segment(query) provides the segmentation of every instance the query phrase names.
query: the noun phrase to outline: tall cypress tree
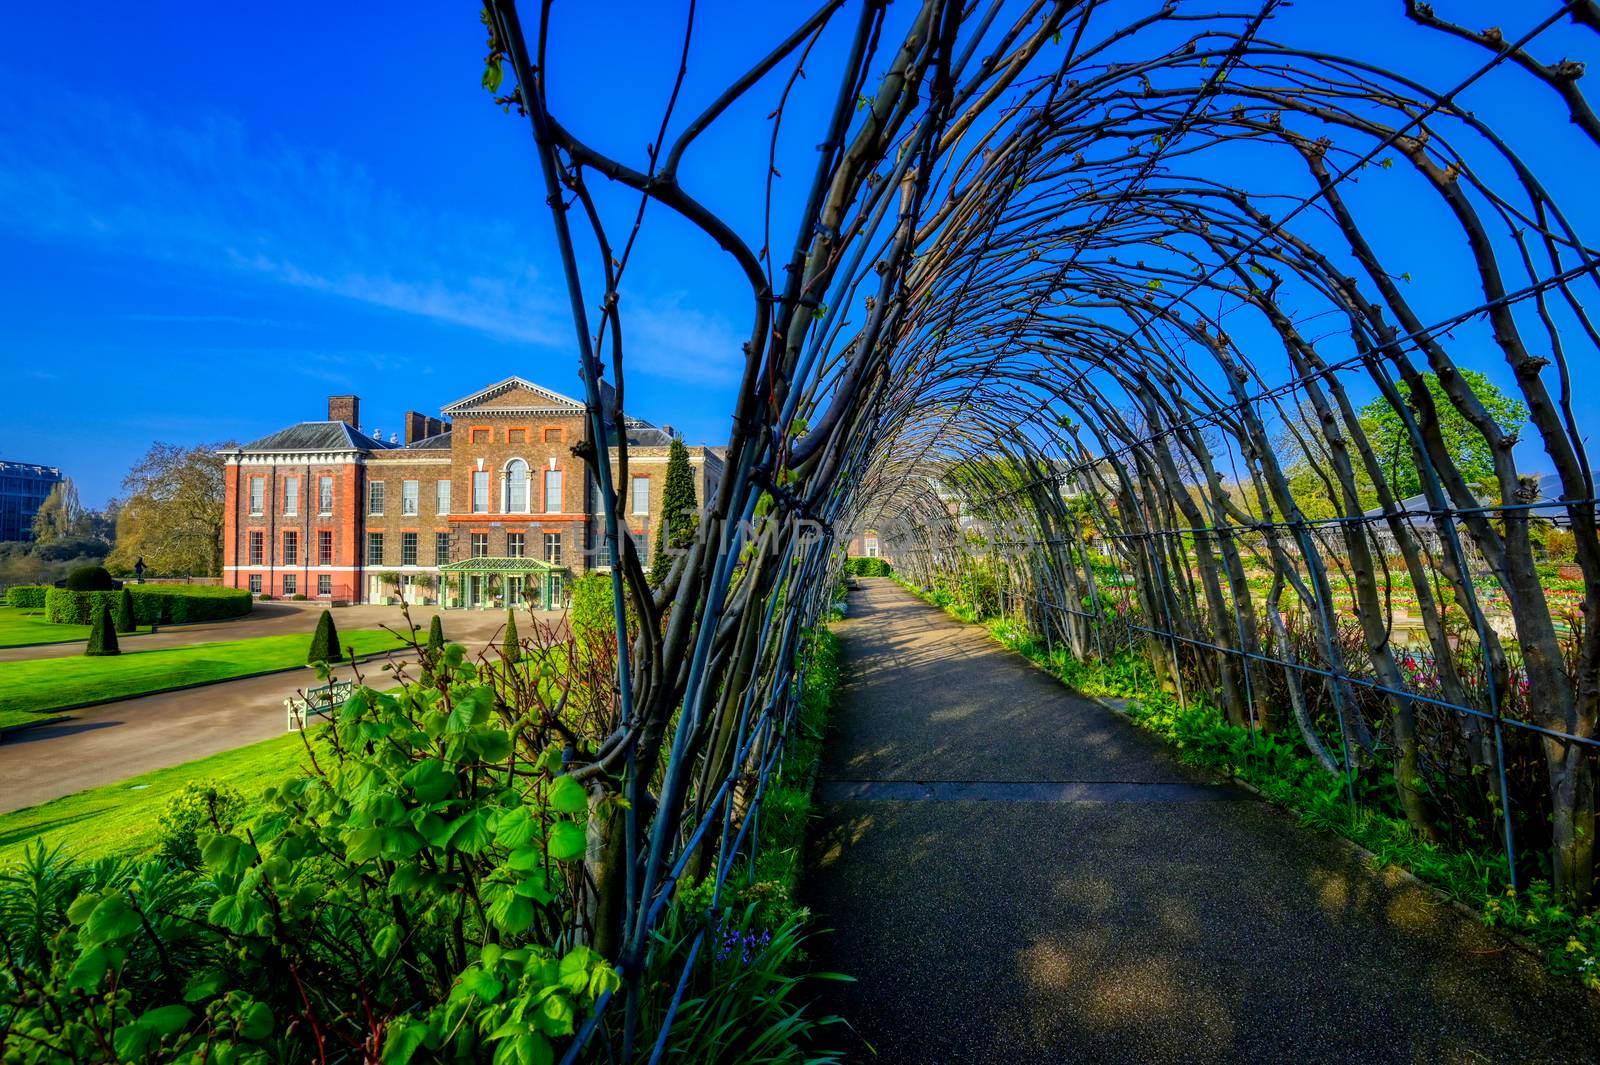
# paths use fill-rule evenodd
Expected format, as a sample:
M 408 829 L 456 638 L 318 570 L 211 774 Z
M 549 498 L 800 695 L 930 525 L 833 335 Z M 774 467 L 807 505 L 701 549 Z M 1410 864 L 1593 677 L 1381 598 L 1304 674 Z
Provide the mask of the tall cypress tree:
M 684 549 L 693 543 L 698 527 L 698 500 L 687 450 L 681 440 L 675 437 L 670 445 L 662 499 L 661 517 L 658 523 L 649 580 L 652 586 L 659 586 L 670 571 L 675 555 L 668 552 L 667 548 Z
M 121 654 L 109 604 L 102 600 L 93 619 L 90 633 L 84 653 L 87 656 L 109 656 Z
M 430 661 L 437 661 L 443 651 L 445 643 L 440 616 L 436 614 L 431 619 L 426 646 L 427 655 Z

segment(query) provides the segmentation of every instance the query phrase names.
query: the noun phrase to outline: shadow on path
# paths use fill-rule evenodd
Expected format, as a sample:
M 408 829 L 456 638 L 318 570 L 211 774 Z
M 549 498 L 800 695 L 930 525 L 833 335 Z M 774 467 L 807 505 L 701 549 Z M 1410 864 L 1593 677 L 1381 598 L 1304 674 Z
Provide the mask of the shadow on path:
M 1540 966 L 1397 873 L 1370 870 L 1343 841 L 1302 831 L 1277 810 L 1246 800 L 1178 764 L 1167 746 L 1090 700 L 1075 695 L 969 626 L 960 625 L 883 579 L 851 596 L 852 618 L 841 625 L 848 672 L 823 768 L 821 818 L 813 835 L 808 901 L 819 913 L 818 964 L 856 976 L 825 1004 L 852 1022 L 860 1060 L 896 1064 L 1139 1062 L 1595 1062 L 1600 1044 L 1600 1013 L 1581 989 L 1546 978 Z

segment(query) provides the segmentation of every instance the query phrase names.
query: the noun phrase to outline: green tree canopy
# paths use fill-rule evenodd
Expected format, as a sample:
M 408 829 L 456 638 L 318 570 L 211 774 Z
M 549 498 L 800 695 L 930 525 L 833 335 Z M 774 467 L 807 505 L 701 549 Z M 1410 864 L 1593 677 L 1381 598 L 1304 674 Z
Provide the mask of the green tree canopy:
M 1436 375 L 1430 372 L 1422 375 L 1438 415 L 1439 431 L 1447 451 L 1458 470 L 1482 501 L 1500 501 L 1489 441 L 1452 405 Z M 1395 497 L 1404 498 L 1421 493 L 1423 484 L 1402 416 L 1380 396 L 1361 409 L 1358 415 Z M 1527 422 L 1528 410 L 1520 400 L 1506 395 L 1482 373 L 1462 368 L 1458 373 L 1496 423 L 1508 433 L 1515 433 Z
M 117 517 L 117 544 L 107 563 L 124 570 L 130 569 L 141 556 L 154 572 L 168 574 L 219 575 L 221 566 L 225 492 L 224 487 L 225 460 L 219 453 L 233 444 L 205 444 L 187 448 L 157 441 L 132 469 L 123 482 L 129 494 Z

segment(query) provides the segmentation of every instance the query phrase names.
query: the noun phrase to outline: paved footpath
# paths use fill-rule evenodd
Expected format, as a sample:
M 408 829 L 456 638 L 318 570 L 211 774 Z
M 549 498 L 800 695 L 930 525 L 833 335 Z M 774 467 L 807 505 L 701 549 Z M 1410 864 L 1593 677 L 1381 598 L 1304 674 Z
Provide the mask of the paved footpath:
M 0 742 L 0 814 L 281 735 L 286 731 L 285 698 L 322 683 L 310 667 L 133 698 L 75 711 L 62 721 L 8 734 Z M 385 663 L 415 663 L 415 657 L 396 654 L 365 660 L 356 667 L 368 683 L 385 687 Z M 350 679 L 354 669 L 347 664 L 336 669 L 338 679 Z
M 1180 766 L 1165 745 L 1092 700 L 1075 695 L 971 626 L 962 626 L 885 580 L 867 580 L 841 626 L 848 671 L 820 784 L 823 815 L 814 835 L 808 900 L 830 932 L 816 943 L 819 965 L 855 975 L 823 1004 L 851 1021 L 861 1060 L 891 1065 L 1291 1062 L 1429 1063 L 1590 1062 L 1600 1061 L 1600 1010 L 1584 991 L 1545 977 L 1539 964 L 1392 871 L 1372 871 L 1344 841 L 1301 830 L 1286 814 Z

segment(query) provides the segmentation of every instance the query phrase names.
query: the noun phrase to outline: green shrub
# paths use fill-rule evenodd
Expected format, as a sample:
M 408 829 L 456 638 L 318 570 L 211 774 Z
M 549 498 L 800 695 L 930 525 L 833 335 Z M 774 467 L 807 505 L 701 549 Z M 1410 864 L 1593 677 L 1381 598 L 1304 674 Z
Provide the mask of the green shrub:
M 197 585 L 135 585 L 133 589 L 137 613 L 141 622 L 179 624 L 235 618 L 248 614 L 253 607 L 253 597 L 247 589 Z
M 514 610 L 508 609 L 507 614 L 507 619 L 502 642 L 501 653 L 504 660 L 512 662 L 520 661 L 522 657 L 522 649 L 516 623 Z
M 121 654 L 109 603 L 101 601 L 95 616 L 84 653 L 87 656 L 112 656 Z
M 138 624 L 177 624 L 213 620 L 223 620 L 248 614 L 252 606 L 252 597 L 248 590 L 186 585 L 155 586 L 149 585 L 126 586 L 131 593 L 135 618 Z M 46 591 L 44 606 L 47 621 L 63 624 L 91 624 L 98 603 L 104 600 L 115 610 L 118 591 L 80 591 L 52 588 Z
M 429 628 L 429 633 L 426 643 L 426 649 L 429 662 L 434 662 L 443 651 L 445 644 L 441 618 L 436 613 L 431 620 Z
M 131 592 L 125 586 L 117 595 L 117 605 L 114 617 L 115 631 L 119 634 L 133 633 L 137 630 L 137 625 Z
M 6 593 L 6 605 L 17 608 L 31 610 L 42 610 L 45 605 L 46 594 L 50 590 L 48 586 L 40 585 L 18 585 L 8 589 Z
M 307 596 L 302 593 L 297 593 L 289 597 L 294 601 L 307 601 Z
M 189 782 L 170 799 L 157 819 L 160 856 L 188 868 L 196 868 L 200 865 L 201 837 L 206 834 L 232 831 L 244 801 L 243 796 L 228 784 L 218 781 Z
M 69 573 L 65 581 L 66 589 L 74 591 L 112 591 L 118 586 L 104 566 L 96 565 L 76 567 Z
M 846 574 L 852 576 L 875 577 L 891 576 L 893 572 L 891 564 L 885 559 L 865 557 L 851 557 L 846 559 L 844 570 Z
M 330 610 L 324 609 L 320 617 L 310 645 L 307 660 L 308 664 L 341 661 L 343 657 L 335 625 Z
M 602 572 L 591 572 L 583 575 L 571 584 L 571 604 L 568 615 L 568 624 L 580 647 L 589 648 L 597 645 L 595 641 L 613 639 L 615 634 L 612 582 L 611 574 Z M 630 603 L 627 616 L 630 634 L 634 631 L 637 621 Z
M 62 588 L 51 588 L 46 591 L 44 608 L 46 620 L 50 623 L 84 625 L 92 624 L 101 606 L 114 607 L 118 593 L 109 591 L 75 591 Z

